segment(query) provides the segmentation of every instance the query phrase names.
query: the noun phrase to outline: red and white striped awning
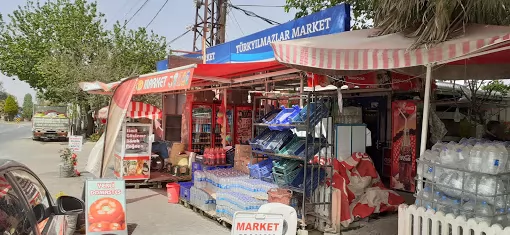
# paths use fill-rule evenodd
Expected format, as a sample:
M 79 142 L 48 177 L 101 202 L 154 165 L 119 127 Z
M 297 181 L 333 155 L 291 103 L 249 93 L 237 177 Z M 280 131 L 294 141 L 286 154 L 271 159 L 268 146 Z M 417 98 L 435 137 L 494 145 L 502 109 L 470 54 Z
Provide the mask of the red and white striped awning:
M 490 76 L 494 78 L 499 76 L 504 77 L 510 74 L 509 66 L 500 66 L 510 63 L 510 27 L 504 26 L 480 25 L 469 25 L 462 37 L 445 42 L 429 48 L 424 47 L 413 50 L 409 50 L 415 40 L 405 37 L 401 34 L 394 34 L 372 37 L 376 33 L 377 29 L 358 30 L 329 35 L 293 40 L 276 42 L 272 43 L 276 59 L 282 63 L 300 69 L 316 73 L 346 75 L 364 73 L 368 70 L 394 70 L 415 75 L 424 73 L 423 65 L 433 64 L 441 65 L 439 71 L 434 71 L 434 79 L 464 79 L 466 73 L 472 76 L 483 76 L 485 80 Z M 460 73 L 459 66 L 468 67 Z
M 142 118 L 157 119 L 161 120 L 162 118 L 162 111 L 158 108 L 152 105 L 141 102 L 131 102 L 128 108 L 127 113 L 127 117 L 132 118 Z M 108 117 L 108 112 L 109 106 L 107 106 L 99 110 L 96 117 L 99 119 L 107 119 Z

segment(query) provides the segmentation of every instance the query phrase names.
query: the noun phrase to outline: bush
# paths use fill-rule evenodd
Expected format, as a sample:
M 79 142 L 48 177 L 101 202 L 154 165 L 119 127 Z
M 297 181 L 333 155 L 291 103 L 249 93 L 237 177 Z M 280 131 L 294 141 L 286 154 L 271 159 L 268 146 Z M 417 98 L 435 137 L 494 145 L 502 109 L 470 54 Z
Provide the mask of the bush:
M 94 142 L 96 142 L 100 139 L 101 135 L 99 133 L 95 133 L 91 135 L 90 134 L 89 141 Z

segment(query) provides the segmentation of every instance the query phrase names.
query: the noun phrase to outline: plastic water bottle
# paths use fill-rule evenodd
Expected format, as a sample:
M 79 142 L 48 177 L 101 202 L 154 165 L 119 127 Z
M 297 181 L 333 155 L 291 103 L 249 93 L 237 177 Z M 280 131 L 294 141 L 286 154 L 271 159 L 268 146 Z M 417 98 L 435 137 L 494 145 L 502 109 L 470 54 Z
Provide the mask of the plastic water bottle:
M 494 225 L 495 224 L 499 224 L 503 227 L 507 227 L 506 226 L 508 222 L 507 214 L 505 213 L 505 209 L 503 208 L 499 208 L 501 209 L 496 210 L 494 220 L 492 221 Z
M 453 200 L 452 204 L 451 205 L 451 214 L 452 212 L 455 216 L 459 216 L 460 214 L 461 202 L 458 198 L 457 200 Z
M 422 202 L 422 206 L 426 208 L 427 209 L 434 209 L 432 204 L 433 200 L 433 196 L 430 187 L 425 187 L 421 193 Z
M 490 145 L 485 149 L 484 154 L 485 158 L 482 165 L 482 169 L 484 173 L 493 174 L 497 174 L 502 163 L 502 155 L 498 148 L 493 145 Z
M 438 204 L 441 203 L 442 196 L 443 196 L 441 192 L 437 191 L 437 193 L 436 191 L 433 197 L 433 209 L 437 211 L 439 206 L 440 209 L 442 207 Z
M 471 149 L 469 158 L 468 159 L 468 164 L 467 166 L 468 170 L 478 172 L 483 172 L 481 168 L 483 160 L 483 156 L 482 156 L 484 149 L 483 145 L 478 143 Z
M 473 218 L 475 214 L 475 208 L 476 206 L 474 202 L 472 201 L 467 201 L 469 202 L 465 202 L 462 206 L 462 211 L 464 211 L 464 216 L 467 218 L 465 219 Z
M 476 210 L 475 220 L 479 223 L 484 222 L 489 223 L 487 224 L 491 225 L 492 219 L 493 215 L 494 217 L 494 212 L 492 206 L 491 206 L 485 201 L 484 200 L 481 204 L 477 205 Z
M 445 214 L 451 213 L 450 209 L 451 207 L 450 199 L 443 195 L 439 201 L 438 199 L 438 205 L 437 203 L 436 211 L 440 211 L 444 213 Z

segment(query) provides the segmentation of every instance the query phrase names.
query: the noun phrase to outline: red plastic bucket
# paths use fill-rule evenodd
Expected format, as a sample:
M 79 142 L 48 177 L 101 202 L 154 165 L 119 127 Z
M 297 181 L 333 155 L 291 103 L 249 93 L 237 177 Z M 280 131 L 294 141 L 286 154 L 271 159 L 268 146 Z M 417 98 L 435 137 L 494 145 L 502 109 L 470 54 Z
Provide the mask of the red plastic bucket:
M 180 189 L 180 185 L 176 183 L 167 183 L 166 187 L 167 189 L 168 204 L 169 203 L 178 204 L 179 202 Z

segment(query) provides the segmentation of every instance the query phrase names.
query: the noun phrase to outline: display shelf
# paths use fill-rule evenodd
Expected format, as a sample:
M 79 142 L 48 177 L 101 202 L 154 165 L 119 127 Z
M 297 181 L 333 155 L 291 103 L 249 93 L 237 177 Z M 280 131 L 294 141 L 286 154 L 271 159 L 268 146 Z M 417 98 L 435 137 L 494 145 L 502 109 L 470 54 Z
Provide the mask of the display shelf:
M 310 92 L 305 95 L 296 96 L 297 99 L 302 99 L 306 109 L 301 109 L 299 113 L 299 118 L 293 118 L 294 122 L 284 124 L 260 123 L 253 122 L 252 140 L 250 144 L 252 147 L 252 158 L 271 158 L 275 160 L 283 159 L 297 160 L 300 164 L 299 169 L 301 169 L 296 178 L 293 178 L 292 183 L 283 183 L 280 187 L 294 192 L 303 198 L 298 204 L 298 214 L 302 215 L 299 224 L 302 228 L 306 227 L 307 216 L 313 216 L 306 213 L 305 208 L 321 205 L 328 206 L 329 210 L 332 210 L 331 196 L 333 192 L 331 188 L 326 193 L 330 195 L 323 197 L 316 197 L 315 190 L 319 183 L 323 183 L 324 175 L 326 171 L 332 173 L 333 168 L 331 164 L 332 157 L 322 156 L 321 150 L 328 147 L 328 153 L 334 150 L 334 146 L 328 137 L 332 135 L 332 130 L 326 131 L 330 125 L 329 120 L 331 117 L 331 104 L 335 99 L 327 95 L 319 95 L 314 92 Z M 294 134 L 295 138 L 299 138 L 300 142 L 296 140 L 287 142 L 278 148 L 278 152 L 270 152 L 267 150 L 268 144 L 264 142 L 273 141 L 266 128 L 263 132 L 261 127 L 266 127 L 277 130 L 290 129 Z M 269 97 L 254 97 L 252 116 L 257 117 L 274 115 L 274 113 L 255 113 L 255 110 L 264 110 L 266 105 L 263 101 Z M 284 96 L 272 98 L 277 102 L 270 105 L 289 104 L 293 104 L 289 101 L 294 97 L 287 97 Z M 331 222 L 331 212 L 329 216 L 322 217 L 316 216 L 320 222 Z M 273 174 L 280 174 L 275 169 L 273 166 Z M 294 106 L 292 113 L 300 108 Z M 260 132 L 255 139 L 255 132 Z M 293 176 L 289 172 L 288 178 Z M 306 104 L 319 104 L 309 106 Z M 288 180 L 290 179 L 278 178 L 279 181 L 281 179 Z M 281 174 L 284 178 L 285 174 Z

